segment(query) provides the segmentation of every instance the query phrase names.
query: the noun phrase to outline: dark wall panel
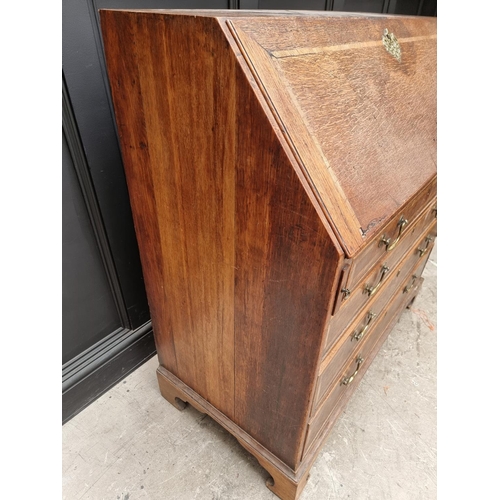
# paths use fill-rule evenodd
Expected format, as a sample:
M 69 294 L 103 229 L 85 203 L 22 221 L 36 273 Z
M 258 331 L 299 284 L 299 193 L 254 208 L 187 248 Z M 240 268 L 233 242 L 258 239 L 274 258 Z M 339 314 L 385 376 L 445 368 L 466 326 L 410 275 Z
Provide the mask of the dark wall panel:
M 420 1 L 410 0 L 398 0 L 395 4 L 394 12 L 395 14 L 410 15 L 417 15 Z
M 99 36 L 92 18 L 93 15 L 86 0 L 64 0 L 63 5 L 63 68 L 70 98 L 96 196 L 122 291 L 127 308 L 128 316 L 126 327 L 138 327 L 149 319 L 148 309 L 126 185 L 114 123 L 106 86 L 106 76 L 98 50 Z
M 337 10 L 353 12 L 363 12 L 382 13 L 384 10 L 384 5 L 387 0 L 334 0 L 334 10 Z
M 258 3 L 258 9 L 279 10 L 326 10 L 326 0 L 260 0 Z
M 97 9 L 107 8 L 126 9 L 137 9 L 141 8 L 148 9 L 225 9 L 229 8 L 229 0 L 94 0 L 92 2 Z
M 68 147 L 65 135 L 63 133 L 62 166 L 62 211 L 63 215 L 62 252 L 62 311 L 63 342 L 62 363 L 65 363 L 108 335 L 112 331 L 120 327 L 119 318 L 83 196 Z
M 426 16 L 437 16 L 437 0 L 422 0 L 422 6 L 420 10 L 419 15 Z

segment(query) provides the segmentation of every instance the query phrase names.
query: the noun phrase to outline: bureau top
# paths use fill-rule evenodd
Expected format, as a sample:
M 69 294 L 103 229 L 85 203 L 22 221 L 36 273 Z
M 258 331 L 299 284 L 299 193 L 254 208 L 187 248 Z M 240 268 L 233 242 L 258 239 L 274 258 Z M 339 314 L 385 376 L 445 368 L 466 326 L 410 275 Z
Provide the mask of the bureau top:
M 393 215 L 436 175 L 436 18 L 311 11 L 131 10 L 114 12 L 138 17 L 149 16 L 163 17 L 171 29 L 182 29 L 182 17 L 213 17 L 227 38 L 231 38 L 231 47 L 248 67 L 255 81 L 255 88 L 275 120 L 322 209 L 348 255 L 353 255 L 362 248 Z

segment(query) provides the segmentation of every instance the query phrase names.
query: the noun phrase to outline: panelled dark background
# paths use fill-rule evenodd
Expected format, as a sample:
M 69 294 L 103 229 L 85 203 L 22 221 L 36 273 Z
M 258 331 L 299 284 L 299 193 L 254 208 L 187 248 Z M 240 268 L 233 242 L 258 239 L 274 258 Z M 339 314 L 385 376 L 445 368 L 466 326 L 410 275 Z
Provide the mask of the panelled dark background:
M 109 90 L 99 25 L 98 8 L 264 9 L 325 10 L 436 16 L 436 0 L 111 0 L 64 0 L 63 5 L 63 53 L 62 104 L 63 142 L 62 160 L 63 246 L 63 422 L 67 421 L 141 364 L 155 354 L 154 341 L 122 163 Z

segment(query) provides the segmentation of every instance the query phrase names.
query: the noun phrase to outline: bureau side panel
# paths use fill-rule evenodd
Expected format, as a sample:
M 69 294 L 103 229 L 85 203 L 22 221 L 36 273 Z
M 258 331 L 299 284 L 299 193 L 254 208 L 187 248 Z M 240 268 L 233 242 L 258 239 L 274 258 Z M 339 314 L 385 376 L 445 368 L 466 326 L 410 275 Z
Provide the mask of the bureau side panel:
M 298 464 L 325 321 L 329 314 L 329 303 L 339 261 L 339 252 L 328 234 L 281 144 L 253 89 L 243 71 L 236 67 L 237 107 L 236 225 L 235 338 L 235 422 L 294 470 Z
M 207 17 L 167 16 L 156 13 L 100 11 L 107 63 L 122 151 L 160 363 L 231 419 L 234 413 L 234 317 L 235 131 L 234 80 L 229 78 L 234 72 L 234 57 L 215 20 Z

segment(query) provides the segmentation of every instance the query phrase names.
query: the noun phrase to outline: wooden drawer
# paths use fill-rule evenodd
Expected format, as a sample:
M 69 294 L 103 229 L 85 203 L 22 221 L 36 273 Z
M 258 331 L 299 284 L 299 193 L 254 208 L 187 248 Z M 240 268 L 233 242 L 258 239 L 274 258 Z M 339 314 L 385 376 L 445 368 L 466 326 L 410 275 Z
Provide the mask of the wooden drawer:
M 390 294 L 385 284 L 376 295 L 372 303 L 367 303 L 361 310 L 353 321 L 352 329 L 358 329 L 363 327 L 369 319 L 368 315 L 370 312 L 378 316 L 390 298 Z M 332 320 L 329 325 L 323 353 L 324 363 L 335 355 L 336 348 L 331 348 L 338 338 L 337 344 L 343 342 L 343 340 L 348 334 L 347 329 L 342 332 L 337 328 L 338 322 Z M 414 246 L 413 250 L 416 254 L 418 248 L 423 248 L 427 243 L 426 238 L 430 235 L 432 239 L 436 234 L 434 225 L 424 233 L 425 237 L 420 234 L 420 239 L 413 241 Z M 376 317 L 370 321 L 372 328 L 376 321 Z M 415 245 L 415 241 L 418 241 L 418 245 Z M 419 226 L 424 225 L 419 222 Z M 422 222 L 425 220 L 422 217 Z M 430 212 L 426 214 L 428 216 Z
M 413 273 L 409 274 L 410 268 L 408 264 L 412 259 L 405 261 L 401 266 L 401 279 L 397 280 L 398 286 L 394 287 L 388 286 L 377 300 L 354 321 L 355 327 L 351 326 L 345 330 L 345 334 L 340 338 L 323 362 L 321 367 L 316 386 L 313 409 L 321 405 L 323 399 L 342 368 L 346 363 L 366 340 L 369 337 L 376 334 L 380 327 L 379 324 L 383 322 L 388 310 L 386 306 L 392 297 L 395 289 L 403 289 L 408 286 L 413 286 L 425 267 L 428 255 L 432 247 L 433 242 L 430 242 L 424 255 L 422 255 L 422 260 L 417 266 Z M 372 319 L 373 323 L 368 323 L 369 312 L 373 310 L 379 311 L 376 317 Z M 354 339 L 355 335 L 359 337 L 359 340 Z
M 405 214 L 400 216 L 409 222 L 402 231 L 401 238 L 390 251 L 386 250 L 391 246 L 386 246 L 381 239 L 389 238 L 393 243 L 397 238 L 398 230 L 393 228 L 382 231 L 373 243 L 368 246 L 366 251 L 352 261 L 350 268 L 349 275 L 344 287 L 351 290 L 355 288 L 372 267 L 380 260 L 391 260 L 391 262 L 396 262 L 403 256 L 430 224 L 436 219 L 437 211 L 437 203 L 435 198 L 431 203 L 427 206 L 423 214 L 415 220 L 411 220 L 411 218 Z
M 349 297 L 344 303 L 335 313 L 331 319 L 328 329 L 327 336 L 324 347 L 324 354 L 328 351 L 336 340 L 344 333 L 346 328 L 351 324 L 351 320 L 357 315 L 361 308 L 366 307 L 380 295 L 391 296 L 394 292 L 401 281 L 417 261 L 423 257 L 418 249 L 427 247 L 429 248 L 436 235 L 436 223 L 426 230 L 418 239 L 414 238 L 417 243 L 406 255 L 404 263 L 398 266 L 400 259 L 398 254 L 389 254 L 387 260 L 382 261 L 351 293 Z M 370 294 L 368 293 L 367 288 L 374 289 L 380 282 L 380 287 Z M 384 273 L 385 266 L 390 269 Z
M 347 328 L 344 334 L 335 345 L 323 362 L 320 371 L 316 387 L 313 405 L 313 411 L 320 405 L 331 384 L 332 380 L 337 376 L 346 362 L 359 347 L 363 339 L 372 332 L 376 332 L 379 324 L 385 315 L 385 311 L 380 312 L 375 316 L 371 316 L 372 312 L 372 308 L 370 308 L 369 313 L 362 315 L 357 328 Z
M 389 305 L 371 332 L 363 341 L 357 350 L 352 354 L 351 358 L 339 375 L 334 378 L 333 383 L 329 385 L 329 391 L 324 401 L 314 407 L 308 427 L 304 450 L 306 452 L 324 425 L 329 419 L 330 415 L 348 388 L 352 385 L 357 385 L 370 364 L 369 358 L 373 349 L 386 331 L 391 327 L 402 310 L 410 302 L 417 292 L 422 282 L 420 277 L 425 267 L 428 258 L 424 258 L 413 270 L 402 284 Z
M 319 372 L 319 378 L 315 393 L 315 402 L 321 400 L 328 386 L 324 381 L 330 380 L 337 375 L 346 361 L 358 347 L 363 339 L 372 331 L 376 328 L 384 313 L 384 309 L 391 297 L 389 293 L 390 290 L 386 288 L 377 298 L 376 302 L 363 309 L 363 311 L 359 314 L 350 327 L 346 328 L 341 336 L 331 349 L 326 354 L 322 362 Z
M 381 259 L 385 256 L 389 257 L 390 253 L 395 253 L 401 256 L 408 250 L 418 236 L 419 231 L 430 224 L 437 217 L 436 192 L 436 179 L 434 179 L 429 186 L 399 212 L 395 218 L 382 230 L 360 254 L 353 259 L 345 288 L 353 290 L 367 272 Z M 398 223 L 402 219 L 409 221 L 402 229 L 401 238 L 392 250 L 388 252 L 387 247 L 381 240 L 388 237 L 391 241 L 389 245 L 394 243 L 398 235 L 399 229 Z M 419 217 L 423 210 L 426 213 Z M 337 308 L 343 303 L 339 301 Z

